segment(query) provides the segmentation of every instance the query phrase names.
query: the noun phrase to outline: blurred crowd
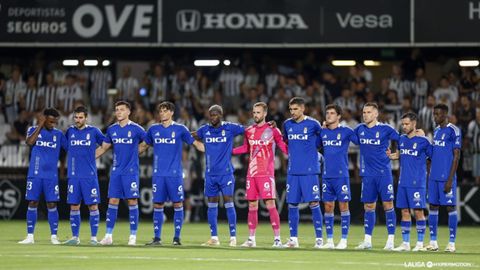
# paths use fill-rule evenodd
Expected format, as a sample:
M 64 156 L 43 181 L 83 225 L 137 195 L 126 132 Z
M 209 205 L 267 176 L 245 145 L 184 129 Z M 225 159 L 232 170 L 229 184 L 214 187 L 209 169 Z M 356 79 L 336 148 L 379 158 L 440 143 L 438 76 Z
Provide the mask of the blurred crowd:
M 247 125 L 253 124 L 249 113 L 253 104 L 259 101 L 267 102 L 269 109 L 268 120 L 276 120 L 278 127 L 289 117 L 288 102 L 292 96 L 301 96 L 307 101 L 306 114 L 322 121 L 324 117 L 324 107 L 330 103 L 336 103 L 344 108 L 342 124 L 354 128 L 361 120 L 362 105 L 367 102 L 377 102 L 381 110 L 380 121 L 392 125 L 400 131 L 400 117 L 404 113 L 413 111 L 419 115 L 419 126 L 430 137 L 435 127 L 432 114 L 434 104 L 444 103 L 450 108 L 450 122 L 461 128 L 463 139 L 462 156 L 458 172 L 459 178 L 465 184 L 480 184 L 480 69 L 461 67 L 451 63 L 442 67 L 442 74 L 429 75 L 425 62 L 419 50 L 414 49 L 409 57 L 390 63 L 387 71 L 381 68 L 388 76 L 377 77 L 379 67 L 372 68 L 359 64 L 349 67 L 333 67 L 330 60 L 320 61 L 314 52 L 307 52 L 302 60 L 280 59 L 266 56 L 256 60 L 252 55 L 244 54 L 228 66 L 202 68 L 193 66 L 193 60 L 179 62 L 168 56 L 149 63 L 149 67 L 138 77 L 132 76 L 132 67 L 128 65 L 100 67 L 63 67 L 58 62 L 39 57 L 34 59 L 27 65 L 11 65 L 8 73 L 0 74 L 0 141 L 1 145 L 18 144 L 24 141 L 27 127 L 36 123 L 37 116 L 47 107 L 56 107 L 61 113 L 58 129 L 64 130 L 73 123 L 72 112 L 79 104 L 90 107 L 89 122 L 103 130 L 115 121 L 112 104 L 119 99 L 128 100 L 134 105 L 131 119 L 146 128 L 156 121 L 155 105 L 162 100 L 172 100 L 176 106 L 175 119 L 193 131 L 208 121 L 206 115 L 209 105 L 218 104 L 223 106 L 226 120 Z M 186 150 L 184 157 L 186 173 L 197 179 L 201 173 L 201 155 L 192 150 Z M 353 180 L 359 182 L 357 162 L 358 147 L 351 146 L 350 151 Z M 285 174 L 286 162 L 284 155 L 279 154 L 276 166 L 279 174 Z M 234 160 L 235 166 L 240 169 L 245 168 L 245 156 Z

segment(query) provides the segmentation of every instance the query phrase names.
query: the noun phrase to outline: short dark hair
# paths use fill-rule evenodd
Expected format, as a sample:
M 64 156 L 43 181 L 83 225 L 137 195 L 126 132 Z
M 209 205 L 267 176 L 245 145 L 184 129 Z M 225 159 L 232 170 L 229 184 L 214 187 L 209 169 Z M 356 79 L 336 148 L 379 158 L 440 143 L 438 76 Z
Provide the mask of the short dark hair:
M 54 108 L 49 108 L 45 109 L 43 113 L 45 117 L 46 116 L 52 116 L 56 118 L 60 116 L 59 112 Z
M 88 115 L 88 111 L 86 107 L 84 106 L 78 106 L 76 109 L 75 107 L 74 114 L 80 113 L 84 113 L 85 117 L 89 116 Z
M 164 101 L 159 104 L 158 103 L 157 110 L 160 111 L 161 109 L 165 109 L 173 112 L 175 111 L 175 106 L 172 102 L 168 101 Z
M 377 111 L 378 109 L 378 104 L 374 102 L 368 102 L 364 104 L 363 108 L 368 107 L 374 107 Z
M 129 102 L 121 100 L 122 101 L 117 101 L 115 104 L 115 108 L 119 106 L 124 105 L 130 110 L 131 110 L 131 106 Z
M 446 113 L 448 113 L 449 109 L 447 105 L 445 104 L 438 104 L 434 106 L 434 110 L 437 109 L 439 109 L 445 112 Z
M 293 97 L 291 100 L 290 98 L 289 105 L 295 105 L 293 104 L 300 105 L 305 105 L 305 100 L 303 98 L 299 97 Z
M 411 120 L 412 121 L 417 121 L 417 114 L 416 114 L 412 112 L 408 112 L 404 114 L 401 117 L 401 119 L 403 119 L 407 118 Z
M 265 112 L 269 111 L 268 110 L 268 107 L 266 103 L 264 102 L 258 102 L 254 104 L 253 107 L 262 107 Z
M 208 111 L 211 112 L 216 112 L 222 115 L 223 115 L 223 109 L 220 105 L 216 104 L 214 105 L 212 105 L 209 109 Z
M 342 115 L 342 109 L 339 105 L 335 104 L 328 104 L 325 109 L 325 112 L 332 109 L 335 110 L 338 115 Z

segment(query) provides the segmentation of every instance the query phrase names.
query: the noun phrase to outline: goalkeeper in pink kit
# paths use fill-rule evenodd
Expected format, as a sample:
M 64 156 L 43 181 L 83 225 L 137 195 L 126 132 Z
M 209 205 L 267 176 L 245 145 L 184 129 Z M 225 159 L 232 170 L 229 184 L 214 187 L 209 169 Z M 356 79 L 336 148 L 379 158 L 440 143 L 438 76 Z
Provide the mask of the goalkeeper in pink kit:
M 282 244 L 280 238 L 280 218 L 275 203 L 276 193 L 274 171 L 275 147 L 278 146 L 283 153 L 287 154 L 287 147 L 278 128 L 271 127 L 265 120 L 267 113 L 267 105 L 263 102 L 259 102 L 253 105 L 253 116 L 255 124 L 249 127 L 245 130 L 244 141 L 243 145 L 233 149 L 233 154 L 237 154 L 250 153 L 246 184 L 246 197 L 249 202 L 248 222 L 249 232 L 249 237 L 246 242 L 242 244 L 242 247 L 256 247 L 255 233 L 258 222 L 258 200 L 263 198 L 269 212 L 270 220 L 274 234 L 274 241 L 272 247 L 282 248 Z

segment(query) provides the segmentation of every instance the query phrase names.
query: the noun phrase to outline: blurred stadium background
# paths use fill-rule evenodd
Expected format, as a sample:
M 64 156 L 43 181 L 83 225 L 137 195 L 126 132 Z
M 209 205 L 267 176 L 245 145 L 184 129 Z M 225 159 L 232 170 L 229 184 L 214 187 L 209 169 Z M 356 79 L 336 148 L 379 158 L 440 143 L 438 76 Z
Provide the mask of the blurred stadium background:
M 307 113 L 322 122 L 326 103 L 337 103 L 347 109 L 343 117 L 344 124 L 353 127 L 360 121 L 362 103 L 377 101 L 382 109 L 381 120 L 399 129 L 399 115 L 409 111 L 419 113 L 421 126 L 430 137 L 433 129 L 432 107 L 436 103 L 446 103 L 450 109 L 450 121 L 462 129 L 463 147 L 458 173 L 458 207 L 460 224 L 478 226 L 480 220 L 480 58 L 478 30 L 480 26 L 480 2 L 471 0 L 452 1 L 444 0 L 361 1 L 347 0 L 332 1 L 290 0 L 225 1 L 221 0 L 196 1 L 190 0 L 165 1 L 141 0 L 58 1 L 54 0 L 20 1 L 4 0 L 0 5 L 0 217 L 4 219 L 24 219 L 26 206 L 24 195 L 29 149 L 24 143 L 27 126 L 35 124 L 43 108 L 53 106 L 61 110 L 60 129 L 65 130 L 72 122 L 72 112 L 76 105 L 84 104 L 91 108 L 90 123 L 104 130 L 114 121 L 112 103 L 120 98 L 130 100 L 134 105 L 133 120 L 146 128 L 156 120 L 154 106 L 160 100 L 172 100 L 177 106 L 175 120 L 194 130 L 206 122 L 205 111 L 214 102 L 225 106 L 226 120 L 251 125 L 250 114 L 251 105 L 260 100 L 268 103 L 270 116 L 279 125 L 288 117 L 287 102 L 293 96 L 302 96 L 308 101 Z M 205 200 L 203 196 L 203 157 L 191 147 L 184 151 L 185 181 L 190 203 L 188 221 L 196 222 L 205 220 Z M 149 221 L 152 211 L 150 180 L 152 151 L 141 156 L 141 216 Z M 357 164 L 358 148 L 352 147 L 350 151 L 352 188 L 352 223 L 362 222 L 362 208 L 359 203 L 360 183 Z M 243 199 L 246 157 L 234 157 L 237 181 L 236 206 L 241 220 L 246 218 L 247 202 Z M 276 165 L 281 220 L 286 220 L 285 194 L 284 190 L 286 159 L 279 153 Z M 107 155 L 98 161 L 102 198 L 105 203 L 107 180 L 111 157 Z M 59 207 L 61 218 L 68 218 L 68 207 L 63 203 Z M 61 177 L 61 191 L 63 202 L 66 196 L 66 179 Z M 39 207 L 39 216 L 46 216 L 46 208 Z M 65 164 L 60 161 L 60 170 L 65 176 Z M 394 173 L 398 176 L 398 164 L 394 164 Z M 119 215 L 126 216 L 127 210 L 122 208 Z M 308 211 L 301 218 L 309 221 Z

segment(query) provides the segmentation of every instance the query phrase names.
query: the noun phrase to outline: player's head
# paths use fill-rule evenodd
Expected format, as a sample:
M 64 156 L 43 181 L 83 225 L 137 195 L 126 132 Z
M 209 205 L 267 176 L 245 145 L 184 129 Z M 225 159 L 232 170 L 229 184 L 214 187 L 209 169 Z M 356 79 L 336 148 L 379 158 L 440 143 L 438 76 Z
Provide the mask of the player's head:
M 372 102 L 368 102 L 364 104 L 363 109 L 363 119 L 364 123 L 368 125 L 369 124 L 377 120 L 379 112 L 378 111 L 378 106 L 376 103 Z
M 342 109 L 339 105 L 335 104 L 330 104 L 325 107 L 326 116 L 326 122 L 327 126 L 330 125 L 334 124 L 338 124 L 340 121 L 342 113 Z
M 57 123 L 58 123 L 58 119 L 60 115 L 59 113 L 56 109 L 52 108 L 46 108 L 43 113 L 45 117 L 45 121 L 44 126 L 45 128 L 50 130 L 56 127 Z
M 408 113 L 403 114 L 401 118 L 401 123 L 403 131 L 405 134 L 409 134 L 413 132 L 415 132 L 416 128 L 417 116 L 416 114 L 412 112 L 408 112 Z
M 131 106 L 129 102 L 125 101 L 119 101 L 115 103 L 115 114 L 117 121 L 122 121 L 128 119 L 131 112 Z
M 440 125 L 447 122 L 448 118 L 448 111 L 449 109 L 447 105 L 443 104 L 438 104 L 434 106 L 434 108 L 433 115 L 435 123 L 438 125 Z
M 216 126 L 220 123 L 223 116 L 223 110 L 221 106 L 216 104 L 210 107 L 208 111 L 209 113 L 209 120 L 211 125 Z
M 167 101 L 163 101 L 165 102 L 161 102 L 157 107 L 158 112 L 160 117 L 160 121 L 163 122 L 167 122 L 172 120 L 174 113 L 175 109 L 175 105 L 171 102 Z
M 267 114 L 268 112 L 268 108 L 266 103 L 262 102 L 258 102 L 253 105 L 253 107 L 252 111 L 254 122 L 258 124 L 264 122 Z
M 78 106 L 74 111 L 74 120 L 76 127 L 80 129 L 84 127 L 86 124 L 88 113 L 88 111 L 86 107 L 84 106 Z
M 305 101 L 303 98 L 299 97 L 293 97 L 289 102 L 289 109 L 292 119 L 296 121 L 303 117 L 305 109 Z

